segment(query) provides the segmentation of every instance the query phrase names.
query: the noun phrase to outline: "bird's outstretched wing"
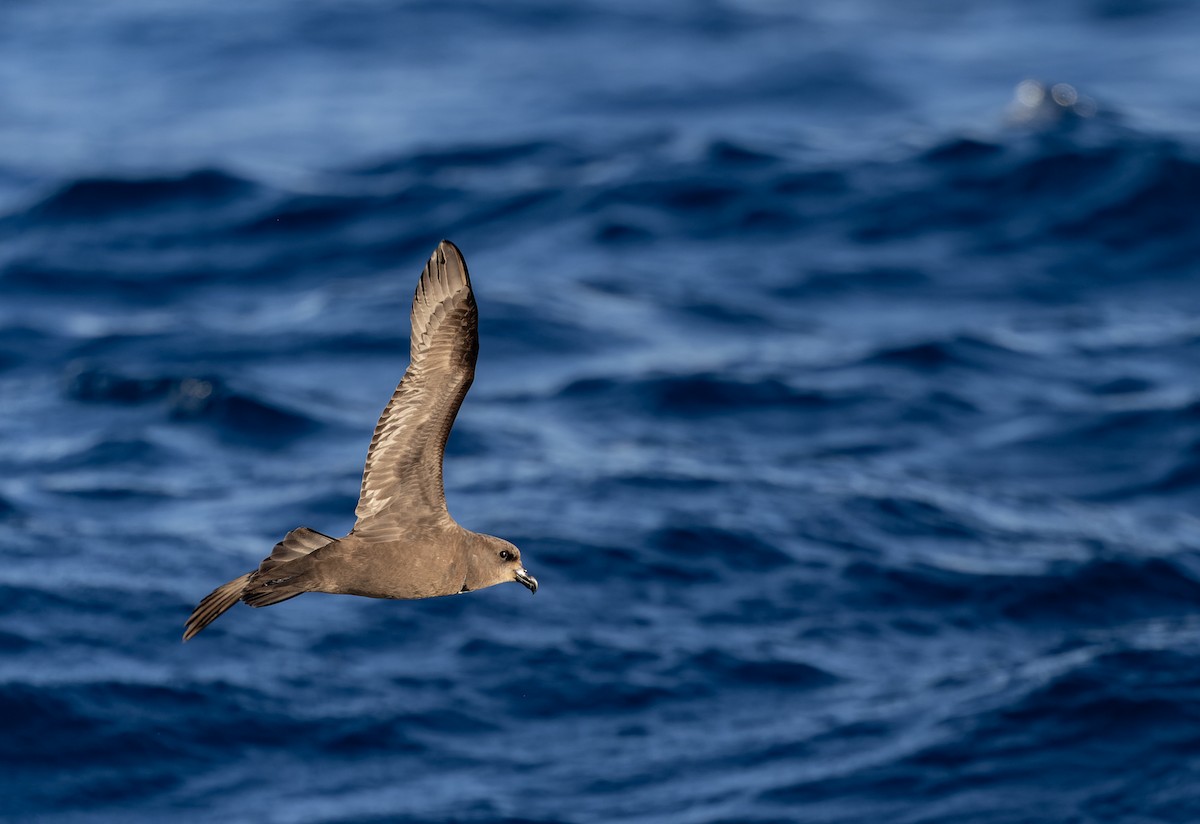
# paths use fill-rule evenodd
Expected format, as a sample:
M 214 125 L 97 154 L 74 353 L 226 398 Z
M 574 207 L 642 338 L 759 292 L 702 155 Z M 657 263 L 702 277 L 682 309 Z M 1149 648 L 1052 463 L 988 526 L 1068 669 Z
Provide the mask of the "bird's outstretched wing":
M 355 530 L 384 528 L 410 522 L 449 519 L 444 496 L 442 463 L 445 444 L 461 404 L 473 380 L 478 349 L 478 315 L 465 262 L 456 246 L 445 240 L 440 243 L 424 269 L 415 293 L 411 313 L 411 362 L 377 424 L 366 459 Z

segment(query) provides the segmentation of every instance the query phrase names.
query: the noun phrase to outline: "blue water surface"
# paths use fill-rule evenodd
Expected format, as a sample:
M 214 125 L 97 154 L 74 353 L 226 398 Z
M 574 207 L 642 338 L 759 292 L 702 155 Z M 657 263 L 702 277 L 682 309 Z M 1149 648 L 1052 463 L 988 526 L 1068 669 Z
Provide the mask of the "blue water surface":
M 1200 821 L 1200 51 L 1200 7 L 1184 2 L 681 2 L 180 2 L 47 0 L 0 4 L 0 819 L 17 822 L 388 822 L 980 824 Z M 542 589 L 502 586 L 458 598 L 402 603 L 311 594 L 263 611 L 238 606 L 185 647 L 178 641 L 191 607 L 214 586 L 253 568 L 286 531 L 302 524 L 337 536 L 349 530 L 371 428 L 407 363 L 409 301 L 423 263 L 441 237 L 455 240 L 470 262 L 482 323 L 478 375 L 447 449 L 447 500 L 460 523 L 516 542 Z

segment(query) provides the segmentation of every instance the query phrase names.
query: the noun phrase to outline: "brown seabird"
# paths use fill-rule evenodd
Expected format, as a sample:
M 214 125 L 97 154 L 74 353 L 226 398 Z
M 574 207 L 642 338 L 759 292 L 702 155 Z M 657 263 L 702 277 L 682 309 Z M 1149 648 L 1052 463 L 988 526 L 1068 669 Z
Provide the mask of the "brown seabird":
M 463 593 L 514 580 L 537 592 L 538 582 L 522 565 L 519 550 L 508 541 L 463 529 L 449 514 L 445 503 L 442 466 L 445 444 L 459 408 L 473 380 L 478 349 L 477 309 L 463 256 L 451 242 L 443 240 L 432 255 L 418 283 L 411 310 L 411 362 L 378 422 L 367 455 L 354 527 L 346 537 L 336 539 L 302 526 L 288 533 L 257 569 L 222 585 L 201 601 L 186 623 L 183 641 L 189 640 L 239 600 L 257 608 L 275 604 L 309 591 L 395 599 L 415 599 Z

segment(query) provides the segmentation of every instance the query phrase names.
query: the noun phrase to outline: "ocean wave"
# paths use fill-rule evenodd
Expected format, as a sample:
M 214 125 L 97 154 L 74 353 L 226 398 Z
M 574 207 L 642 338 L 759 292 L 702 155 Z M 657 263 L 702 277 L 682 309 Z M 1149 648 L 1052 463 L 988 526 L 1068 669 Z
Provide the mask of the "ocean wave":
M 958 335 L 948 339 L 938 340 L 923 340 L 910 343 L 883 347 L 865 357 L 862 363 L 908 367 L 925 372 L 954 366 L 981 369 L 997 366 L 997 359 L 1019 357 L 1018 353 L 985 339 L 969 335 Z
M 68 367 L 64 380 L 65 392 L 68 398 L 84 402 L 93 402 L 135 404 L 164 399 L 178 383 L 178 379 L 162 376 L 142 376 L 138 377 L 121 374 L 101 367 L 77 362 Z
M 436 149 L 430 148 L 359 166 L 351 170 L 353 174 L 369 177 L 390 176 L 402 173 L 425 175 L 437 174 L 445 171 L 467 169 L 491 175 L 497 169 L 512 165 L 524 166 L 531 162 L 553 166 L 581 162 L 583 158 L 565 143 L 550 141 L 519 141 L 469 144 Z
M 1061 250 L 1065 242 L 1137 260 L 1139 272 L 1149 266 L 1177 267 L 1196 256 L 1200 221 L 1185 205 L 1187 195 L 1200 179 L 1200 164 L 1189 150 L 1178 144 L 1116 131 L 1097 141 L 1091 129 L 1083 135 L 1058 133 L 999 145 L 960 138 L 927 151 L 920 159 L 931 166 L 931 176 L 854 205 L 853 236 L 861 240 L 879 242 L 940 232 L 987 233 L 989 240 L 982 245 L 984 252 L 1039 246 Z M 907 179 L 905 160 L 894 169 L 899 179 Z M 1116 267 L 1103 265 L 1106 276 L 1118 276 Z
M 436 234 L 486 233 L 491 224 L 529 221 L 563 212 L 586 222 L 595 240 L 603 244 L 660 241 L 674 237 L 781 236 L 836 233 L 877 244 L 957 232 L 969 253 L 1018 248 L 1084 246 L 1091 254 L 1116 253 L 1128 262 L 1176 269 L 1195 256 L 1200 229 L 1185 200 L 1200 177 L 1200 164 L 1184 146 L 1120 131 L 1101 138 L 1089 131 L 1085 135 L 1015 136 L 992 142 L 960 137 L 874 167 L 869 187 L 860 168 L 814 167 L 777 150 L 723 137 L 681 157 L 668 143 L 650 143 L 643 158 L 617 165 L 609 153 L 622 147 L 590 146 L 582 142 L 479 143 L 404 154 L 378 163 L 311 177 L 298 192 L 210 169 L 142 179 L 84 179 L 70 181 L 17 217 L 37 233 L 68 220 L 81 225 L 57 229 L 57 247 L 27 246 L 6 265 L 5 280 L 24 287 L 88 289 L 94 280 L 162 290 L 155 272 L 170 271 L 167 286 L 211 281 L 218 271 L 271 279 L 301 267 L 344 265 L 327 247 L 334 242 L 368 264 L 389 263 L 437 241 L 435 234 L 405 230 L 413 216 L 442 227 Z M 130 217 L 129 235 L 157 239 L 135 250 L 106 250 L 84 223 Z M 873 267 L 857 278 L 823 276 L 819 268 L 797 288 L 868 288 L 889 268 Z M 923 286 L 929 274 L 893 268 L 886 283 L 895 288 Z M 203 240 L 208 251 L 188 254 L 189 267 L 162 264 Z M 69 249 L 92 249 L 90 266 L 78 269 Z M 550 163 L 554 173 L 530 177 L 526 164 Z M 1050 264 L 1041 274 L 1060 281 L 1067 273 Z M 1106 279 L 1119 274 L 1101 257 Z M 613 166 L 611 173 L 597 175 L 596 166 Z
M 62 769 L 70 765 L 87 765 L 101 762 L 112 765 L 132 765 L 160 761 L 166 770 L 177 773 L 209 755 L 215 755 L 225 747 L 253 740 L 260 746 L 284 746 L 295 739 L 288 712 L 282 708 L 273 708 L 265 696 L 230 683 L 157 684 L 98 679 L 85 682 L 37 683 L 8 682 L 0 686 L 0 713 L 12 723 L 5 746 L 0 748 L 0 759 L 10 765 Z M 152 729 L 173 728 L 178 723 L 203 733 L 176 739 L 149 734 Z M 315 726 L 291 719 L 314 733 Z M 88 781 L 86 769 L 80 779 Z
M 569 647 L 546 647 L 531 650 L 522 646 L 494 640 L 473 639 L 460 648 L 460 654 L 475 666 L 496 660 L 520 662 L 522 666 L 503 675 L 495 688 L 500 695 L 521 695 L 520 701 L 505 702 L 506 712 L 523 717 L 555 717 L 580 711 L 614 714 L 652 706 L 675 697 L 673 687 L 655 674 L 652 664 L 658 657 L 642 651 L 627 650 L 583 640 L 574 642 Z M 546 678 L 529 678 L 529 672 L 543 672 Z
M 573 381 L 561 389 L 559 395 L 566 399 L 606 400 L 623 403 L 631 403 L 666 414 L 680 415 L 711 414 L 730 411 L 764 408 L 820 408 L 838 405 L 845 402 L 819 391 L 797 389 L 778 379 L 739 380 L 716 374 L 699 373 L 691 375 L 668 375 L 632 379 L 586 378 Z
M 1186 566 L 1169 558 L 1126 558 L 1097 558 L 1081 562 L 1059 561 L 1047 564 L 1044 571 L 1032 575 L 997 572 L 972 573 L 921 562 L 903 566 L 860 560 L 851 563 L 845 570 L 846 579 L 855 586 L 855 601 L 870 609 L 916 609 L 957 612 L 972 626 L 1001 618 L 1020 623 L 1056 625 L 1087 623 L 1107 625 L 1165 613 L 1187 613 L 1200 596 L 1200 584 Z
M 86 178 L 68 182 L 29 208 L 21 217 L 32 222 L 91 221 L 115 217 L 145 216 L 158 217 L 166 210 L 195 210 L 212 208 L 246 196 L 256 188 L 251 182 L 222 171 L 202 169 L 175 176 L 135 178 Z
M 735 177 L 682 170 L 669 178 L 649 181 L 637 180 L 606 185 L 595 192 L 584 210 L 593 215 L 594 239 L 603 242 L 627 242 L 661 236 L 722 236 L 735 233 L 778 234 L 806 227 L 805 216 L 796 210 L 786 197 L 772 192 L 768 186 Z
M 755 572 L 769 571 L 792 563 L 793 559 L 784 551 L 767 543 L 759 537 L 748 533 L 741 533 L 709 526 L 689 525 L 669 525 L 651 532 L 646 539 L 648 545 L 659 550 L 665 558 L 674 557 L 681 567 L 695 572 L 705 565 L 714 564 L 738 571 Z
M 918 293 L 930 287 L 932 279 L 928 273 L 914 267 L 878 265 L 839 269 L 818 267 L 806 272 L 805 277 L 771 288 L 771 296 L 788 300 L 808 298 L 819 295 L 854 293 L 871 294 Z
M 172 456 L 170 451 L 161 444 L 149 440 L 138 438 L 130 439 L 112 438 L 96 441 L 44 464 L 48 468 L 57 470 L 68 469 L 88 469 L 124 466 L 135 464 L 146 466 L 161 466 L 169 462 Z
M 944 769 L 943 777 L 928 789 L 936 796 L 969 792 L 983 780 L 994 782 L 1028 781 L 1031 773 L 1080 758 L 1087 762 L 1069 769 L 1081 775 L 1101 768 L 1119 777 L 1117 784 L 1138 783 L 1138 769 L 1126 770 L 1131 763 L 1151 763 L 1162 749 L 1175 750 L 1195 745 L 1195 714 L 1186 698 L 1188 685 L 1197 683 L 1196 658 L 1168 650 L 1118 649 L 1084 657 L 1080 662 L 1000 707 L 952 720 L 944 740 L 921 749 L 888 768 L 903 772 Z M 1084 780 L 1074 784 L 1072 806 L 1112 812 L 1113 788 L 1106 792 Z M 1120 746 L 1103 746 L 1119 738 Z
M 785 688 L 789 690 L 811 689 L 830 685 L 840 680 L 832 673 L 806 662 L 788 659 L 757 657 L 742 651 L 732 653 L 717 649 L 708 649 L 688 656 L 669 670 L 669 674 L 680 681 L 684 689 L 701 692 L 712 692 L 743 688 Z
M 1181 751 L 1196 745 L 1194 713 L 1185 697 L 1190 684 L 1196 682 L 1196 658 L 1167 650 L 1116 649 L 1083 656 L 1041 684 L 1025 673 L 1016 673 L 1014 687 L 988 704 L 959 705 L 935 728 L 911 732 L 908 745 L 850 770 L 816 770 L 817 778 L 782 784 L 765 790 L 759 798 L 769 803 L 820 803 L 850 796 L 861 799 L 868 809 L 902 809 L 900 821 L 925 824 L 954 820 L 985 802 L 998 813 L 994 818 L 970 813 L 972 820 L 1016 821 L 1068 817 L 1084 809 L 1102 819 L 1121 820 L 1130 809 L 1120 799 L 1139 796 L 1162 751 Z M 1172 821 L 1187 820 L 1179 797 L 1169 793 L 1137 803 L 1137 811 Z M 1097 768 L 1116 778 L 1100 785 L 1089 779 Z M 916 786 L 923 801 L 917 811 L 906 801 Z M 1066 784 L 1045 781 L 1046 774 L 1077 777 Z
M 1200 401 L 1169 403 L 1148 399 L 1143 403 L 1134 403 L 1065 415 L 1015 443 L 1003 445 L 1009 460 L 1034 461 L 1047 452 L 1071 458 L 1055 472 L 1075 495 L 1096 500 L 1114 500 L 1155 493 L 1171 494 L 1195 489 L 1198 480 L 1197 465 L 1200 452 Z
M 213 376 L 172 376 L 160 375 L 132 376 L 112 371 L 104 367 L 77 363 L 69 369 L 65 381 L 65 395 L 74 400 L 93 403 L 139 404 L 161 402 L 168 419 L 181 422 L 196 421 L 208 423 L 229 434 L 260 439 L 275 444 L 308 434 L 318 427 L 318 422 L 300 412 L 271 403 L 232 388 L 221 378 Z

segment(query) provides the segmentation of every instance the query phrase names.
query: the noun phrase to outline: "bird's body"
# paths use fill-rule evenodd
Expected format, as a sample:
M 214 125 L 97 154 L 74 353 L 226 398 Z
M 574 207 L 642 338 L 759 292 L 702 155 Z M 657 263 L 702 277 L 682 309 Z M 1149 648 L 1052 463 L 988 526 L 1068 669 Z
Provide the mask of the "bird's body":
M 304 527 L 291 531 L 256 569 L 216 589 L 200 603 L 185 625 L 185 642 L 239 600 L 260 608 L 309 591 L 394 599 L 418 599 L 466 592 L 514 580 L 536 592 L 538 582 L 521 566 L 519 549 L 504 540 L 464 529 L 449 516 L 444 499 L 442 461 L 446 441 L 459 408 L 472 382 L 478 348 L 477 311 L 465 263 L 454 245 L 444 240 L 430 259 L 419 281 L 412 305 L 411 363 L 379 420 L 367 456 L 354 529 L 339 540 Z

